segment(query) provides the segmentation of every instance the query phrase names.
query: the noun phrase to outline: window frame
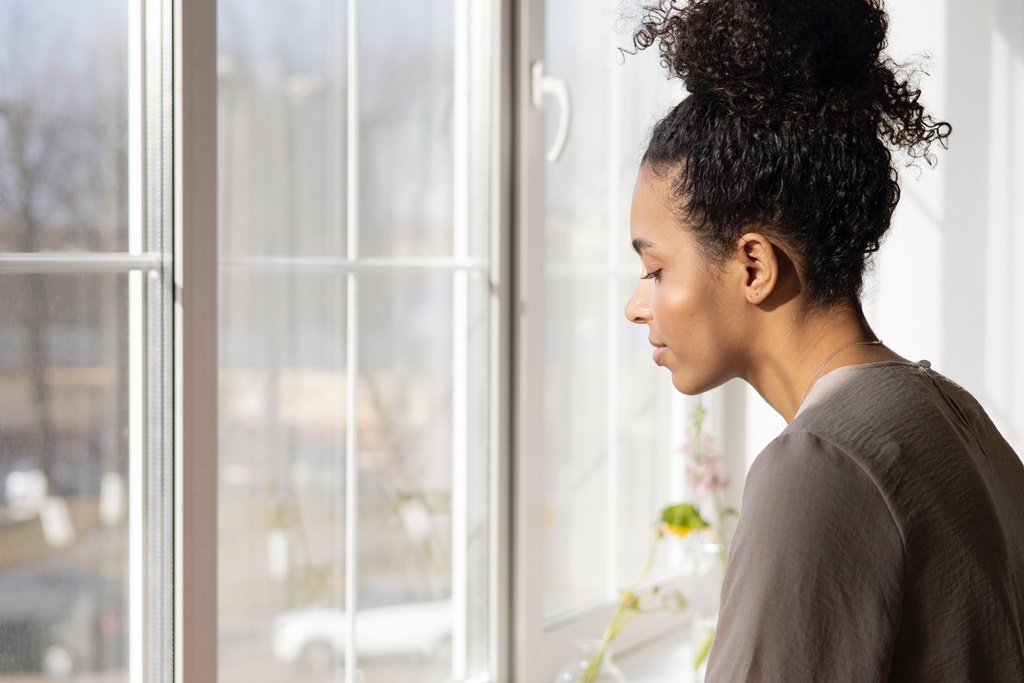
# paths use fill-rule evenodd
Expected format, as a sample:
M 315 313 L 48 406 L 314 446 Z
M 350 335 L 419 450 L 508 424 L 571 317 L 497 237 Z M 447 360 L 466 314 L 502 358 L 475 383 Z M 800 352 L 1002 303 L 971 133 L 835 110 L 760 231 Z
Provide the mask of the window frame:
M 174 442 L 174 680 L 179 683 L 217 680 L 217 527 L 218 477 L 217 454 L 218 427 L 217 278 L 217 157 L 216 0 L 172 0 L 146 0 L 172 19 L 163 23 L 163 41 L 173 41 L 173 142 Z

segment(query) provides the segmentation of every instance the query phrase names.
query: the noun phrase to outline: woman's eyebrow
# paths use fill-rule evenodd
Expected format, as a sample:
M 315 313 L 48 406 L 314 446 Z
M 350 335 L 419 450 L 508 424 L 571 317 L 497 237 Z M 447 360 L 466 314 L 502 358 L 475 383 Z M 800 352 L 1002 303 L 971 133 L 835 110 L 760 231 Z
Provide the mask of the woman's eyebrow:
M 644 238 L 637 238 L 632 240 L 632 246 L 634 250 L 637 254 L 642 256 L 642 252 L 644 249 L 648 249 L 654 246 L 652 242 Z

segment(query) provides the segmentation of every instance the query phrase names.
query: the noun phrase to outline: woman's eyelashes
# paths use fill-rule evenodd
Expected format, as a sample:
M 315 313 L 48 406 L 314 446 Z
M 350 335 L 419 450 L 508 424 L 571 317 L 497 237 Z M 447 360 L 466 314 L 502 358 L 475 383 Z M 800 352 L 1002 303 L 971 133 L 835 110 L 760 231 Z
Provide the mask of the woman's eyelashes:
M 642 279 L 647 280 L 652 279 L 659 283 L 662 270 L 658 269 L 653 271 L 649 272 L 642 277 Z

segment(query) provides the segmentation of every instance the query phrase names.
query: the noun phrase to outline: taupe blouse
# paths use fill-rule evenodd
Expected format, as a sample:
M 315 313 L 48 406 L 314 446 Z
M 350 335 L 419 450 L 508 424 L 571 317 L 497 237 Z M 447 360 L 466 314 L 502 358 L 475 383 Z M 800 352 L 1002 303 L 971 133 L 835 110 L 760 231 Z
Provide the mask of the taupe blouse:
M 723 589 L 719 625 L 708 667 L 707 682 L 774 681 L 872 682 L 877 681 L 1023 683 L 1024 674 L 1024 466 L 971 394 L 922 363 L 884 362 L 838 368 L 819 380 L 790 425 L 757 457 L 747 477 L 740 520 L 733 542 Z

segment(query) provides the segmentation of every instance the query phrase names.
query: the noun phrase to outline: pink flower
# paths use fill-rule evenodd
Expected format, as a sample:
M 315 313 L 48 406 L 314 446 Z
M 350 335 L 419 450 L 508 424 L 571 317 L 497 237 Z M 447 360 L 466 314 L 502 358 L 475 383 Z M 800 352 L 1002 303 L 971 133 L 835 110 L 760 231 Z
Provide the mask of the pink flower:
M 687 482 L 698 498 L 703 498 L 715 491 L 725 489 L 729 484 L 729 476 L 723 471 L 722 455 L 712 438 L 703 433 L 700 438 L 700 448 L 695 455 L 690 444 L 686 444 L 683 449 L 684 453 L 689 456 L 689 461 L 686 466 L 686 476 Z

